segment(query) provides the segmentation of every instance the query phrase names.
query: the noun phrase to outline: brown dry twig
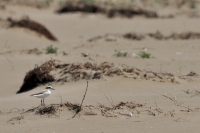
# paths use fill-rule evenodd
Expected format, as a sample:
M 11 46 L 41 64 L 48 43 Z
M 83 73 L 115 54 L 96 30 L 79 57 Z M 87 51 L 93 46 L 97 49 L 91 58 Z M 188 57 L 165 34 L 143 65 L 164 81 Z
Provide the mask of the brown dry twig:
M 61 100 L 60 106 L 63 106 L 62 101 L 62 96 L 57 92 Z
M 82 105 L 86 95 L 88 87 L 88 80 L 87 83 L 86 90 L 81 103 L 79 107 L 78 109 L 77 107 L 76 114 L 71 118 L 74 118 L 82 109 Z
M 86 95 L 88 87 L 88 82 L 87 80 L 87 85 L 86 90 L 84 95 L 80 106 L 80 111 L 82 109 L 82 105 Z

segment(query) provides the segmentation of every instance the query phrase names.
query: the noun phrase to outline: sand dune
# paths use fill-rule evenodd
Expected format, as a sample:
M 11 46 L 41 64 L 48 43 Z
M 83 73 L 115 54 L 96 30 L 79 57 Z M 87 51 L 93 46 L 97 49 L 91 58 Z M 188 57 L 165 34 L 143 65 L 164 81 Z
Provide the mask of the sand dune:
M 191 18 L 187 13 L 179 15 L 175 15 L 174 18 L 147 18 L 139 16 L 128 18 L 117 16 L 109 18 L 101 14 L 94 14 L 77 12 L 73 13 L 59 14 L 55 13 L 57 7 L 55 2 L 50 7 L 46 5 L 40 7 L 27 4 L 12 3 L 6 4 L 0 13 L 0 67 L 1 80 L 0 89 L 0 124 L 1 132 L 5 133 L 20 132 L 57 132 L 61 133 L 70 132 L 97 132 L 102 133 L 115 132 L 151 132 L 158 133 L 162 132 L 166 133 L 171 132 L 198 132 L 199 126 L 199 74 L 200 73 L 199 52 L 200 46 L 198 37 L 192 37 L 188 39 L 163 39 L 159 40 L 153 39 L 146 35 L 160 31 L 164 37 L 174 33 L 181 35 L 186 32 L 193 33 L 200 33 L 199 18 Z M 16 95 L 22 84 L 27 73 L 35 68 L 35 65 L 41 65 L 50 60 L 58 60 L 57 64 L 53 66 L 50 73 L 54 78 L 53 82 L 40 83 L 33 87 L 28 91 Z M 20 20 L 23 16 L 27 16 L 33 21 L 43 25 L 47 29 L 57 38 L 57 41 L 52 41 L 34 31 L 20 27 L 9 27 L 7 19 Z M 49 97 L 45 99 L 46 107 L 40 107 L 40 99 L 29 96 L 44 89 L 50 83 L 56 89 Z M 135 33 L 145 35 L 145 39 L 138 40 L 122 38 L 127 33 Z M 83 102 L 82 110 L 73 118 L 77 111 L 77 107 L 79 107 L 84 95 L 87 81 L 89 81 L 87 93 Z M 47 54 L 48 48 L 57 48 L 57 53 Z M 149 54 L 151 58 L 142 58 L 141 52 Z M 172 13 L 172 10 L 164 10 Z M 158 10 L 158 14 L 162 11 Z

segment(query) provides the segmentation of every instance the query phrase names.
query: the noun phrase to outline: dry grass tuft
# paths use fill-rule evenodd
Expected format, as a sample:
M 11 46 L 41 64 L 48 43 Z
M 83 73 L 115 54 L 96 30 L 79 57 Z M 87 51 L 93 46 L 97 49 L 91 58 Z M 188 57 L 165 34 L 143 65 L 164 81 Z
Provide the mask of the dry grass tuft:
M 55 115 L 57 112 L 57 107 L 55 106 L 49 106 L 45 107 L 47 106 L 43 106 L 39 108 L 38 108 L 35 113 L 35 114 L 42 115 L 46 115 L 44 114 L 51 115 Z

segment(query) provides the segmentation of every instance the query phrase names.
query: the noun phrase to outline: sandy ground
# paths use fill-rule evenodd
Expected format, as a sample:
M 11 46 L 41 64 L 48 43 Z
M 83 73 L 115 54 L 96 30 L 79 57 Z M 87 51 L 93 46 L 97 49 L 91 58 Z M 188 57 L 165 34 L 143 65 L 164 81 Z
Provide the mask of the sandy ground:
M 89 39 L 107 34 L 122 34 L 130 32 L 143 33 L 147 33 L 159 31 L 167 35 L 173 32 L 179 33 L 188 31 L 195 32 L 200 32 L 200 18 L 189 18 L 186 16 L 181 16 L 171 19 L 150 19 L 139 17 L 129 19 L 117 17 L 110 20 L 103 15 L 95 14 L 86 15 L 81 13 L 65 14 L 59 15 L 54 13 L 55 9 L 51 8 L 39 10 L 31 7 L 7 5 L 5 10 L 0 11 L 1 18 L 12 17 L 18 19 L 26 14 L 32 19 L 44 25 L 57 37 L 59 41 L 55 42 L 49 40 L 31 31 L 21 28 L 7 28 L 2 24 L 0 28 L 0 53 L 4 53 L 0 55 L 0 73 L 1 77 L 0 90 L 0 132 L 5 133 L 38 132 L 59 133 L 72 132 L 123 133 L 121 132 L 130 133 L 134 132 L 141 133 L 146 133 L 193 132 L 199 132 L 199 126 L 200 120 L 199 109 L 200 105 L 198 96 L 192 97 L 195 90 L 199 90 L 200 85 L 198 76 L 194 78 L 190 81 L 177 78 L 178 84 L 169 82 L 156 82 L 142 79 L 138 80 L 121 76 L 105 77 L 101 79 L 89 80 L 89 85 L 87 94 L 83 104 L 96 106 L 100 103 L 110 107 L 110 104 L 106 96 L 112 97 L 114 104 L 121 102 L 133 101 L 134 103 L 145 104 L 144 110 L 154 109 L 155 117 L 146 111 L 138 113 L 135 110 L 132 117 L 126 116 L 108 117 L 102 116 L 100 112 L 93 116 L 87 116 L 80 113 L 75 118 L 69 119 L 75 114 L 64 107 L 60 108 L 60 112 L 59 117 L 51 115 L 35 115 L 34 112 L 28 113 L 21 112 L 40 105 L 40 99 L 28 96 L 44 89 L 46 85 L 42 85 L 30 91 L 20 94 L 16 94 L 23 82 L 23 79 L 26 73 L 34 68 L 35 64 L 41 64 L 46 61 L 51 59 L 57 59 L 66 63 L 82 63 L 93 60 L 98 63 L 107 62 L 113 63 L 117 66 L 123 64 L 144 70 L 150 70 L 156 72 L 166 72 L 178 75 L 185 75 L 192 71 L 198 74 L 200 73 L 200 60 L 199 56 L 200 44 L 200 40 L 161 40 L 147 39 L 140 41 L 127 40 L 123 38 L 116 38 L 116 41 L 108 41 L 101 39 L 94 42 L 88 42 Z M 86 84 L 86 79 L 74 82 L 66 82 L 63 84 L 51 83 L 56 90 L 52 92 L 52 95 L 45 100 L 46 105 L 55 104 L 60 104 L 60 98 L 58 92 L 62 97 L 62 102 L 80 103 L 84 95 Z M 147 51 L 155 57 L 150 59 L 144 59 L 132 57 L 132 53 L 138 53 L 147 47 Z M 31 54 L 27 54 L 19 51 L 34 48 L 40 49 L 44 53 L 39 55 Z M 58 54 L 45 54 L 45 48 L 51 45 L 58 48 Z M 128 52 L 131 55 L 127 57 L 114 57 L 115 50 L 120 50 Z M 162 95 L 175 98 L 178 105 Z M 162 114 L 155 111 L 158 106 L 162 110 Z M 21 120 L 11 119 L 19 116 L 23 116 Z M 89 54 L 89 57 L 83 57 L 82 53 Z M 67 55 L 63 56 L 61 51 L 65 51 Z M 185 91 L 190 90 L 188 95 Z M 3 52 L 11 51 L 9 54 Z

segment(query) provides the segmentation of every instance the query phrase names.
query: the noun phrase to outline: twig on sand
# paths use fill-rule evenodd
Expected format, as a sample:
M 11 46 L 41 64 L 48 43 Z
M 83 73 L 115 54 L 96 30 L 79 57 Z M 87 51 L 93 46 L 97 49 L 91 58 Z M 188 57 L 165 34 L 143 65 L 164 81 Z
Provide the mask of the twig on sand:
M 88 87 L 88 82 L 87 80 L 87 85 L 86 90 L 84 95 L 80 106 L 80 111 L 82 109 L 82 105 L 86 95 Z
M 155 102 L 154 103 L 156 107 L 156 109 L 155 110 L 159 113 L 164 113 L 162 109 L 159 107 L 158 107 L 155 96 L 154 98 Z
M 178 122 L 191 122 L 191 121 L 186 119 L 180 118 L 178 118 L 173 121 Z
M 79 109 L 77 109 L 76 114 L 71 118 L 75 118 L 75 117 L 82 109 L 82 105 L 86 95 L 88 87 L 88 80 L 87 83 L 86 90 L 81 103 Z
M 59 96 L 61 101 L 60 106 L 64 105 L 62 103 L 62 97 L 57 91 L 57 93 Z
M 5 44 L 4 53 L 3 54 L 7 61 L 11 64 L 12 68 L 12 70 L 14 70 L 14 66 L 12 61 L 6 56 L 7 48 L 6 50 L 7 44 L 8 41 L 7 40 Z

